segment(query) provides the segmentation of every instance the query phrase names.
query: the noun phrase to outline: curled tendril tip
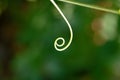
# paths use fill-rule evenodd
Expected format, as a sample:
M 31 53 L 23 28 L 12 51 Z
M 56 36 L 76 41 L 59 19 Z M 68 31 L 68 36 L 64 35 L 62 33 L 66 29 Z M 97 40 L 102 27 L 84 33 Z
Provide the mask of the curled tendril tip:
M 73 37 L 73 33 L 72 28 L 69 22 L 63 13 L 55 2 L 54 0 L 50 0 L 55 7 L 61 15 L 65 21 L 69 28 L 70 32 L 70 38 L 68 44 L 64 47 L 66 41 L 65 40 L 63 37 L 59 37 L 55 40 L 54 45 L 55 49 L 58 51 L 63 51 L 67 49 L 70 45 L 72 41 Z M 58 44 L 58 41 L 62 41 L 61 45 L 59 42 Z

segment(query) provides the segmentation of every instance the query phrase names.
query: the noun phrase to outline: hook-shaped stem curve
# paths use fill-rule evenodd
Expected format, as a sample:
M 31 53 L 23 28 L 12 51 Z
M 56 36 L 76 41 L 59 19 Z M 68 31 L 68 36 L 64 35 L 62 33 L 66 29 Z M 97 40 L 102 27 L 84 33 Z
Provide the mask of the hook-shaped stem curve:
M 67 24 L 69 28 L 70 32 L 70 39 L 68 43 L 65 47 L 63 47 L 65 44 L 65 39 L 62 37 L 57 38 L 54 43 L 54 46 L 57 51 L 63 51 L 67 49 L 70 45 L 72 41 L 73 37 L 73 33 L 72 28 L 69 22 L 63 13 L 55 2 L 54 0 L 50 0 L 52 3 L 56 8 L 63 18 Z M 58 42 L 60 39 L 62 42 L 60 45 Z M 62 47 L 64 48 L 61 48 Z

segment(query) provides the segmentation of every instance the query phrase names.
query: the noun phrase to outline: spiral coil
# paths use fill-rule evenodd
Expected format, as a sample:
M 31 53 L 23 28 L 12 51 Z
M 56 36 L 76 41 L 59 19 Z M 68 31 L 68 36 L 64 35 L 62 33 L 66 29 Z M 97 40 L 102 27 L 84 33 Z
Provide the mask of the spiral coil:
M 55 40 L 54 45 L 55 49 L 58 51 L 63 51 L 67 49 L 70 45 L 72 41 L 73 37 L 73 33 L 72 28 L 66 17 L 65 17 L 63 13 L 55 2 L 54 0 L 50 0 L 52 3 L 56 8 L 63 18 L 67 24 L 69 28 L 70 32 L 70 39 L 68 43 L 65 47 L 62 46 L 64 46 L 66 41 L 65 40 L 63 37 L 59 37 Z M 57 42 L 59 41 L 61 40 L 63 42 L 60 44 Z M 61 49 L 61 47 L 62 47 L 62 48 Z

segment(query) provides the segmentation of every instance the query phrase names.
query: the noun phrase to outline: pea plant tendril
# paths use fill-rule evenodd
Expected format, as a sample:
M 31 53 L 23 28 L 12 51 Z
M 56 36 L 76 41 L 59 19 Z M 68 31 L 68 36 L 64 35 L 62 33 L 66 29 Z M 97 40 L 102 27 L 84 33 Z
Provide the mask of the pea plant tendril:
M 54 45 L 55 49 L 58 51 L 64 51 L 65 50 L 70 46 L 73 39 L 73 33 L 72 28 L 69 22 L 59 7 L 55 2 L 54 0 L 50 0 L 51 2 L 55 7 L 61 15 L 65 21 L 69 28 L 70 32 L 70 38 L 68 43 L 64 48 L 65 43 L 65 39 L 63 37 L 59 37 L 55 40 Z M 120 15 L 120 9 L 118 10 L 114 10 L 101 7 L 87 4 L 83 3 L 77 2 L 66 0 L 58 0 L 58 1 L 71 4 L 84 7 L 93 9 L 102 11 L 106 12 Z M 63 42 L 61 44 L 57 42 L 61 40 Z M 62 48 L 61 49 L 61 47 L 62 47 Z

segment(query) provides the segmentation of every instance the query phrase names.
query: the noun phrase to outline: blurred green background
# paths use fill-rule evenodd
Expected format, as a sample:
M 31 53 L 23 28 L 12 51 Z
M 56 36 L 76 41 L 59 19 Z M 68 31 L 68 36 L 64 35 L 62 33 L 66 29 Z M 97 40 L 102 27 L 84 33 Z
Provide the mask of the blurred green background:
M 57 37 L 62 36 L 64 37 L 67 43 L 69 39 L 70 35 L 69 30 L 67 25 L 59 13 L 53 5 L 49 0 L 0 0 L 0 80 L 120 80 L 120 27 L 119 29 L 120 23 L 120 15 L 113 14 L 100 11 L 86 8 L 65 3 L 57 1 L 55 1 L 59 6 L 71 24 L 73 29 L 74 35 L 73 41 L 69 48 L 62 52 L 59 52 L 54 49 L 54 41 Z M 120 0 L 75 0 L 73 1 L 82 2 L 88 4 L 100 6 L 106 8 L 118 10 L 120 7 Z

